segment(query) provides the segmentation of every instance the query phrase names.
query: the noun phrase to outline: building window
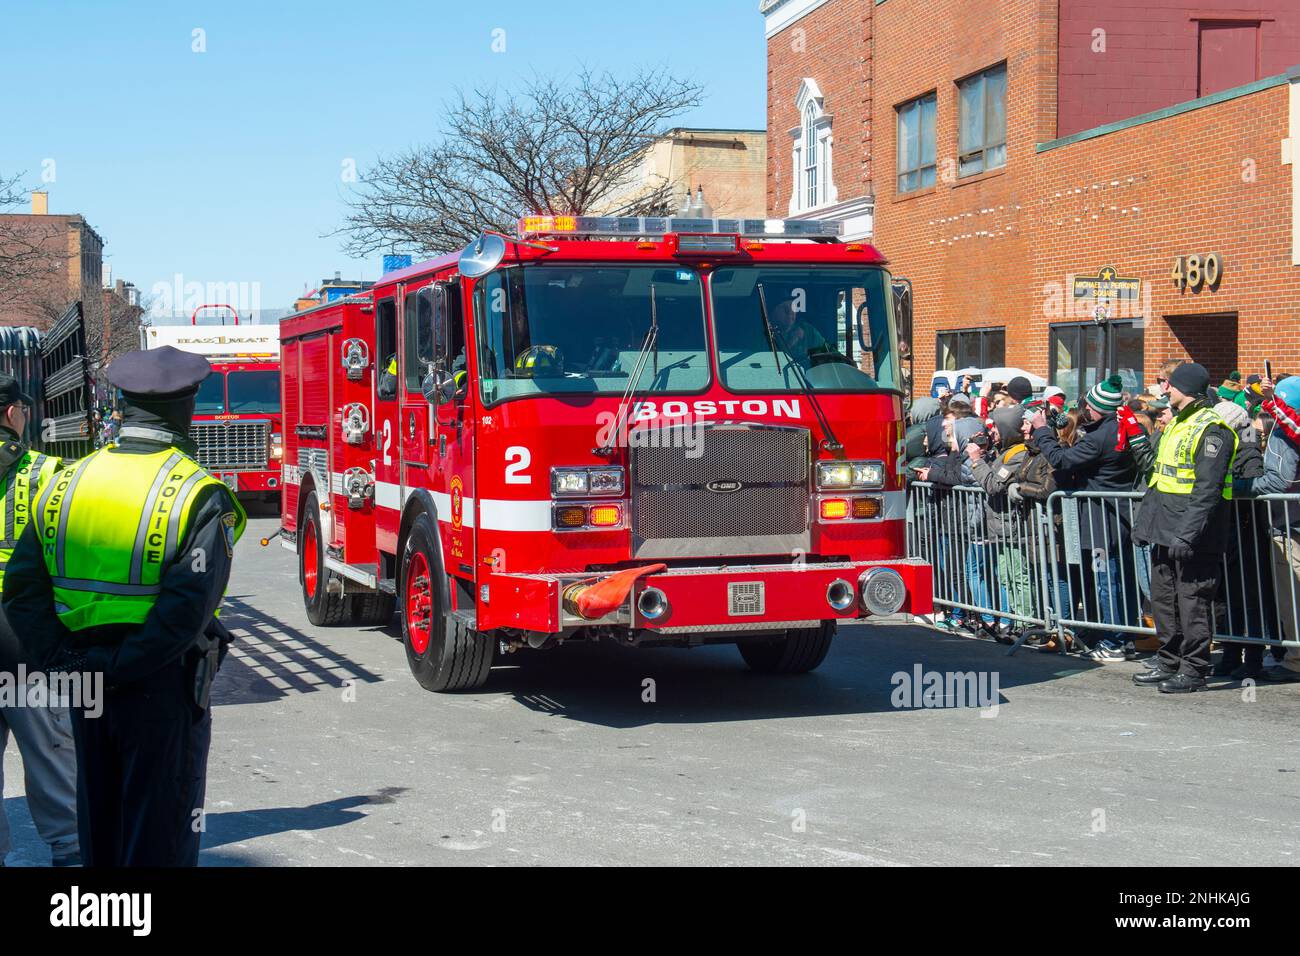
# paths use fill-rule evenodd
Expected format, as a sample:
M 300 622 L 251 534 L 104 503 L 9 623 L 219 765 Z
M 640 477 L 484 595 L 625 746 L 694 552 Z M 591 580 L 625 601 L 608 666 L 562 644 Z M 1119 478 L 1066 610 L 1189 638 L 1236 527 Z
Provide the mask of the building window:
M 816 116 L 814 107 L 811 103 L 806 107 L 804 123 L 804 170 L 806 194 L 805 205 L 809 208 L 819 205 L 818 188 L 818 171 L 820 159 L 820 151 L 816 133 Z
M 1143 390 L 1144 370 L 1144 330 L 1137 322 L 1112 322 L 1102 326 L 1092 322 L 1052 326 L 1050 330 L 1049 355 L 1049 383 L 1062 389 L 1070 400 L 1074 400 L 1111 374 L 1119 374 L 1127 393 L 1138 394 Z
M 837 201 L 837 195 L 832 172 L 832 153 L 831 116 L 825 110 L 823 98 L 815 80 L 804 78 L 795 101 L 801 123 L 791 130 L 793 186 L 788 211 L 795 214 Z
M 936 365 L 937 370 L 954 371 L 967 368 L 994 368 L 1005 366 L 1005 327 L 942 331 L 937 334 Z
M 1006 161 L 1006 65 L 1002 64 L 963 80 L 959 84 L 959 176 L 969 176 L 1004 166 Z
M 931 93 L 898 107 L 897 130 L 897 187 L 899 194 L 933 186 L 935 182 L 935 129 L 936 95 Z

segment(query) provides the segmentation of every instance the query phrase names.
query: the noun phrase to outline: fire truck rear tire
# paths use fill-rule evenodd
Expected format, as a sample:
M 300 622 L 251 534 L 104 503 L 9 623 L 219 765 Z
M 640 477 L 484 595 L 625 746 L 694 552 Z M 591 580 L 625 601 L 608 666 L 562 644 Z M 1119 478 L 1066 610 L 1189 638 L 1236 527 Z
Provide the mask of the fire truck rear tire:
M 751 670 L 761 673 L 778 674 L 797 674 L 812 671 L 822 663 L 826 656 L 836 633 L 836 621 L 824 621 L 817 627 L 786 630 L 781 638 L 771 641 L 756 641 L 742 642 L 738 646 L 741 655 Z
M 443 606 L 441 582 L 431 580 L 442 569 L 434 553 L 435 532 L 427 514 L 416 519 L 406 542 L 401 567 L 399 598 L 402 611 L 402 634 L 408 665 L 419 684 L 427 690 L 438 692 L 478 689 L 486 682 L 495 656 L 495 641 L 448 614 Z
M 303 589 L 303 599 L 309 621 L 315 626 L 330 626 L 342 624 L 349 620 L 351 611 L 350 596 L 343 593 L 333 593 L 329 583 L 338 575 L 324 566 L 324 540 L 320 530 L 317 496 L 313 491 L 305 499 L 299 533 L 300 579 Z

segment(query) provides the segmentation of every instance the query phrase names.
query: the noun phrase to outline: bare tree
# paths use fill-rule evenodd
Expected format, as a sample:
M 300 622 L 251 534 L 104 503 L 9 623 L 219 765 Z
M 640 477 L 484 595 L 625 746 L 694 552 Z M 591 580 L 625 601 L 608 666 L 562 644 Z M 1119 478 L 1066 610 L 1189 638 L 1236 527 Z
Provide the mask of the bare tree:
M 439 141 L 379 159 L 363 176 L 343 225 L 335 234 L 345 236 L 344 250 L 357 257 L 399 247 L 427 255 L 462 247 L 484 229 L 512 232 L 520 213 L 581 214 L 620 194 L 654 138 L 662 133 L 670 119 L 701 102 L 702 86 L 645 69 L 626 79 L 584 70 L 570 82 L 536 77 L 514 96 L 494 89 L 463 92 L 444 109 L 444 135 Z M 636 196 L 621 214 L 662 214 L 667 210 L 674 185 L 666 182 Z
M 62 224 L 28 216 L 7 218 L 2 213 L 25 202 L 26 196 L 20 185 L 23 173 L 10 176 L 0 175 L 0 300 L 25 302 L 42 294 L 45 287 L 51 280 L 51 274 L 66 267 L 67 254 L 58 240 L 63 234 Z

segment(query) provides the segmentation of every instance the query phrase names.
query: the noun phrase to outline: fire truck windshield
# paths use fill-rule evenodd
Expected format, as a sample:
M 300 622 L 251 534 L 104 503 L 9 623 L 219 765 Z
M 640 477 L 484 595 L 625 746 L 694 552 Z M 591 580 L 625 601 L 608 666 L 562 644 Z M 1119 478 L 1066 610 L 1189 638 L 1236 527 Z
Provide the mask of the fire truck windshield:
M 679 266 L 535 265 L 500 269 L 477 283 L 475 294 L 483 400 L 488 403 L 529 395 L 582 393 L 621 395 L 626 389 L 651 320 L 651 287 L 653 283 L 659 330 L 656 349 L 637 383 L 638 394 L 700 391 L 710 383 L 710 371 L 700 275 L 692 269 Z
M 200 384 L 195 403 L 195 414 L 204 415 L 217 415 L 226 414 L 224 376 L 219 372 L 214 371 Z
M 729 390 L 741 392 L 799 391 L 802 387 L 794 363 L 804 370 L 809 385 L 817 392 L 855 392 L 899 388 L 897 346 L 888 273 L 884 269 L 802 265 L 786 266 L 719 268 L 711 276 L 710 283 L 722 381 Z M 770 342 L 760 303 L 760 288 L 773 335 Z
M 228 409 L 230 414 L 260 414 L 275 413 L 280 410 L 280 376 L 278 371 L 267 370 L 263 371 L 232 371 L 227 374 L 227 386 L 229 398 Z

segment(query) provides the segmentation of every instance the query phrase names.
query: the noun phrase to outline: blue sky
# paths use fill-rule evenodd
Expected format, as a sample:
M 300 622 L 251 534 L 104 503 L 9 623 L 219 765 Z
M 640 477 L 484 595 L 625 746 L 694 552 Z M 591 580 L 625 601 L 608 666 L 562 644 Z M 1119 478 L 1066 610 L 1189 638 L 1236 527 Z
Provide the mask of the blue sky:
M 463 2 L 289 0 L 176 2 L 88 0 L 0 1 L 0 87 L 10 92 L 0 110 L 0 174 L 26 171 L 25 186 L 48 189 L 52 213 L 80 212 L 103 237 L 114 277 L 130 280 L 148 294 L 157 282 L 246 283 L 267 310 L 289 305 L 308 286 L 340 269 L 346 278 L 377 278 L 380 262 L 347 259 L 331 232 L 343 215 L 342 162 L 351 157 L 363 171 L 374 156 L 436 138 L 440 106 L 455 85 L 511 84 L 536 72 L 564 74 L 582 65 L 619 72 L 643 65 L 693 77 L 707 86 L 704 105 L 681 118 L 683 125 L 760 128 L 765 125 L 765 47 L 757 0 L 658 0 L 650 4 L 581 0 Z M 505 53 L 492 52 L 493 29 L 505 29 Z M 206 53 L 192 52 L 194 29 L 205 31 Z

